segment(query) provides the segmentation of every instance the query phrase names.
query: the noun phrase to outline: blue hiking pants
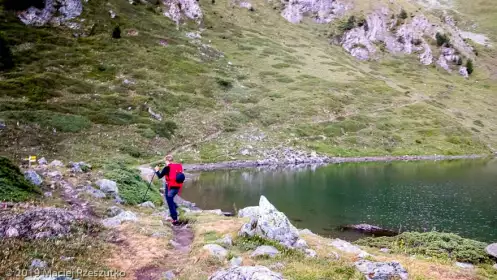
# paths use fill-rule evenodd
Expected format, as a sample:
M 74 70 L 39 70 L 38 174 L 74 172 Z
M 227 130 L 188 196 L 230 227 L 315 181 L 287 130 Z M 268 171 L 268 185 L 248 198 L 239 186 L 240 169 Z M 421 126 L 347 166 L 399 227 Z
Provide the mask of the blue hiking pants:
M 174 197 L 178 194 L 179 190 L 179 188 L 170 188 L 170 190 L 165 193 L 166 202 L 167 202 L 171 218 L 174 220 L 172 221 L 177 221 L 178 217 L 177 211 L 177 207 L 174 201 Z

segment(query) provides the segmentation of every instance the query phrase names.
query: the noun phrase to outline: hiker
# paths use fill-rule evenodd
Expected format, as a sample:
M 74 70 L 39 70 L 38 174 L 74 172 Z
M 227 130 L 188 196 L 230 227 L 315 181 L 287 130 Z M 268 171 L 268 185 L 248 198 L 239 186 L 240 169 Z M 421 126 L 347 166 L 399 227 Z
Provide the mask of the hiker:
M 160 172 L 160 167 L 158 166 L 155 167 L 156 174 L 160 180 L 163 177 L 165 177 L 164 184 L 164 190 L 166 201 L 168 205 L 169 210 L 173 225 L 179 225 L 178 219 L 177 206 L 174 201 L 174 197 L 179 193 L 181 193 L 181 189 L 185 178 L 183 172 L 183 167 L 181 164 L 173 162 L 173 156 L 168 154 L 165 158 L 165 167 Z

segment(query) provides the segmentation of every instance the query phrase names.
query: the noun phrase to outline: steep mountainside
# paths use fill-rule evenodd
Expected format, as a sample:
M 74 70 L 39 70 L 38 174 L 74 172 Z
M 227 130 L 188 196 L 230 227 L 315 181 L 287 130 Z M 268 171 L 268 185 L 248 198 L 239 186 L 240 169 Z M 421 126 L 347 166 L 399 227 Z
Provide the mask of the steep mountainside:
M 287 148 L 330 155 L 351 156 L 360 155 L 453 154 L 490 153 L 497 144 L 497 81 L 497 53 L 494 48 L 497 37 L 497 12 L 490 0 L 473 1 L 471 5 L 462 1 L 429 1 L 299 0 L 295 1 L 235 0 L 96 1 L 64 0 L 48 0 L 21 11 L 3 11 L 0 23 L 3 70 L 0 74 L 0 154 L 18 159 L 32 153 L 104 163 L 111 157 L 125 161 L 147 160 L 169 151 L 176 151 L 184 161 L 199 162 L 260 158 L 278 155 Z

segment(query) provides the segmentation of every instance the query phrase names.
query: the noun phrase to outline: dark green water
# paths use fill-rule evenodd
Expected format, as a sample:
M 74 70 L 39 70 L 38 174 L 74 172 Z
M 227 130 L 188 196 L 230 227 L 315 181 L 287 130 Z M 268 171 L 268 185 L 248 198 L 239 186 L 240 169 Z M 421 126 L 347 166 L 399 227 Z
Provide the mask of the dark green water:
M 199 178 L 186 185 L 183 192 L 185 199 L 196 202 L 199 207 L 205 209 L 221 209 L 228 212 L 248 206 L 257 205 L 261 194 L 266 196 L 279 210 L 284 212 L 298 228 L 307 228 L 319 234 L 352 240 L 358 238 L 357 234 L 338 231 L 337 227 L 347 224 L 367 223 L 395 230 L 423 231 L 436 230 L 456 233 L 466 237 L 488 242 L 497 242 L 497 161 L 462 161 L 371 163 L 331 165 L 316 168 L 308 167 L 304 168 L 254 169 L 219 171 L 202 173 Z

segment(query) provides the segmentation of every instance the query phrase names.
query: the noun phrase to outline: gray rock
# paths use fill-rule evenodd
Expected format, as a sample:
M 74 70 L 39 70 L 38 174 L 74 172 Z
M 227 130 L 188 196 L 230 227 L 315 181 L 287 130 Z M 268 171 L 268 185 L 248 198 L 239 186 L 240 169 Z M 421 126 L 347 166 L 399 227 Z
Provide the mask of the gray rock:
M 329 23 L 334 19 L 344 14 L 350 7 L 343 4 L 339 1 L 333 0 L 325 1 L 327 0 L 299 0 L 295 1 L 284 2 L 285 6 L 281 14 L 286 20 L 292 23 L 298 23 L 302 21 L 304 17 L 304 15 L 311 14 L 314 16 L 314 20 L 319 23 Z
M 108 208 L 107 207 L 106 213 L 107 217 L 114 217 L 120 214 L 125 211 L 121 208 L 116 206 L 112 206 Z
M 469 77 L 469 75 L 468 71 L 466 67 L 461 66 L 459 70 L 459 74 L 464 77 L 467 78 Z
M 369 255 L 368 253 L 363 250 L 359 247 L 348 242 L 340 239 L 335 239 L 329 244 L 332 246 L 344 252 L 357 255 L 365 256 Z
M 256 248 L 256 249 L 251 255 L 251 257 L 257 257 L 264 256 L 275 257 L 279 252 L 275 247 L 271 246 L 264 245 Z
M 223 237 L 223 238 L 216 241 L 216 243 L 217 243 L 226 248 L 233 246 L 233 243 L 231 235 L 228 234 Z
M 474 267 L 474 265 L 470 263 L 456 262 L 455 265 L 461 268 L 466 269 L 473 269 Z
M 24 177 L 33 184 L 39 186 L 43 183 L 43 181 L 40 175 L 33 170 L 28 170 L 24 172 Z
M 46 262 L 43 261 L 39 259 L 33 259 L 31 263 L 30 268 L 45 268 L 47 266 Z
M 127 221 L 136 221 L 139 219 L 138 218 L 135 213 L 134 213 L 130 211 L 123 211 L 116 216 L 111 218 L 109 218 L 102 220 L 102 224 L 107 228 L 111 228 L 119 226 L 122 222 Z
M 203 249 L 208 251 L 210 255 L 216 257 L 221 260 L 223 260 L 227 257 L 228 253 L 228 251 L 224 248 L 219 245 L 215 244 L 208 244 L 203 246 Z
M 118 194 L 118 190 L 117 183 L 111 180 L 105 179 L 101 179 L 96 182 L 97 187 L 98 185 L 100 189 L 100 190 L 108 194 L 116 195 Z
M 62 179 L 63 176 L 61 172 L 56 170 L 56 171 L 49 172 L 46 174 L 50 179 L 54 180 L 58 180 Z
M 250 9 L 248 10 L 253 9 L 253 7 L 251 3 L 247 2 L 240 2 L 239 7 L 248 9 Z
M 163 275 L 163 278 L 167 280 L 171 280 L 176 278 L 176 276 L 172 270 L 168 270 L 170 271 L 166 271 Z
M 289 248 L 294 248 L 294 247 L 299 239 L 299 231 L 293 226 L 285 215 L 285 214 L 279 211 L 262 195 L 259 202 L 259 209 L 257 217 L 252 217 L 249 223 L 243 225 L 239 233 L 242 236 L 252 236 L 255 234 L 259 236 L 280 242 L 283 245 Z M 305 249 L 306 246 L 301 246 L 300 249 Z M 302 245 L 301 243 L 296 245 Z
M 233 257 L 230 261 L 231 266 L 241 266 L 243 262 L 243 258 L 241 257 Z
M 146 208 L 155 208 L 155 207 L 154 203 L 150 201 L 146 201 L 146 202 L 139 204 L 138 206 Z
M 165 232 L 155 232 L 153 233 L 152 233 L 151 237 L 165 237 L 169 235 Z
M 386 248 L 381 248 L 380 251 L 384 253 L 389 253 L 390 251 L 390 249 Z
M 234 266 L 229 268 L 220 270 L 215 273 L 208 278 L 210 280 L 282 280 L 284 279 L 282 275 L 278 273 L 274 272 L 263 266 Z
M 115 195 L 115 197 L 113 201 L 114 203 L 119 204 L 124 204 L 125 202 L 119 195 Z
M 270 267 L 269 265 L 270 269 L 277 270 L 281 270 L 285 268 L 285 264 L 280 262 L 276 262 L 278 263 L 271 264 Z
M 361 260 L 354 263 L 356 267 L 364 275 L 367 280 L 374 280 L 395 279 L 408 280 L 408 272 L 402 267 L 400 263 L 396 262 L 373 262 L 365 260 Z
M 0 129 L 5 129 L 7 127 L 4 121 L 5 120 L 1 120 L 0 118 Z
M 74 259 L 74 257 L 70 257 L 62 256 L 61 255 L 60 260 L 65 261 L 70 261 Z
M 69 165 L 71 168 L 71 172 L 76 173 L 81 173 L 86 172 L 91 169 L 91 165 L 88 164 L 84 162 L 70 162 Z
M 308 248 L 307 242 L 303 239 L 300 239 L 300 238 L 294 243 L 293 247 L 295 247 L 297 249 L 304 249 Z
M 496 258 L 497 258 L 497 243 L 493 243 L 493 244 L 488 245 L 485 249 L 486 252 L 490 255 Z
M 52 197 L 52 192 L 44 192 L 44 197 Z
M 170 240 L 169 242 L 171 246 L 172 246 L 177 249 L 182 247 L 183 246 L 179 243 L 173 240 Z
M 48 165 L 51 167 L 62 167 L 64 166 L 63 162 L 62 162 L 58 160 L 54 160 Z
M 80 0 L 45 0 L 45 7 L 42 9 L 31 7 L 25 11 L 18 14 L 19 19 L 26 25 L 42 26 L 50 23 L 51 25 L 58 26 L 67 21 L 74 18 L 80 16 L 83 10 L 83 6 Z
M 9 228 L 8 228 L 5 233 L 5 236 L 10 238 L 11 237 L 18 237 L 19 235 L 19 233 L 17 229 L 13 227 Z
M 109 10 L 109 14 L 111 18 L 112 19 L 113 19 L 117 16 L 115 12 L 113 10 Z
M 306 257 L 313 258 L 317 257 L 317 252 L 311 249 L 305 249 L 305 251 Z
M 90 186 L 86 186 L 84 189 L 85 192 L 91 195 L 96 198 L 105 198 L 106 196 L 106 194 L 100 190 L 94 188 Z
M 43 157 L 39 159 L 38 162 L 39 165 L 47 165 L 48 164 L 47 160 Z
M 238 211 L 238 217 L 242 218 L 246 217 L 253 218 L 257 218 L 257 217 L 259 213 L 259 206 L 252 206 L 244 208 Z

